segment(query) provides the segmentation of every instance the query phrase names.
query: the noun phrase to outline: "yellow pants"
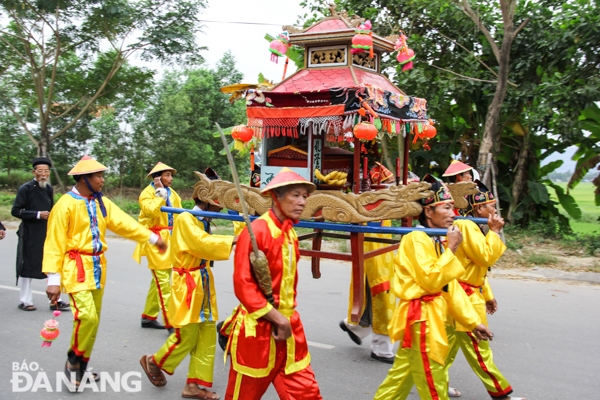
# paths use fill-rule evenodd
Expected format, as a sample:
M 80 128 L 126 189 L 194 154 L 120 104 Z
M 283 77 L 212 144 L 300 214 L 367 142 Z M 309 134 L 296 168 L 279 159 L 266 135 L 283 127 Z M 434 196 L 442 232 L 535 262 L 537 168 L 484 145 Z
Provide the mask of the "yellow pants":
M 203 322 L 185 325 L 180 328 L 176 328 L 174 333 L 170 335 L 167 340 L 160 349 L 153 357 L 156 364 L 167 374 L 172 375 L 175 369 L 189 353 L 190 356 L 187 379 L 186 383 L 195 383 L 201 386 L 208 387 L 212 387 L 213 382 L 214 362 L 216 347 L 216 326 L 215 322 Z
M 78 362 L 87 364 L 92 352 L 98 330 L 104 289 L 97 289 L 95 290 L 78 292 L 69 294 L 70 298 L 70 304 L 73 316 L 73 327 L 69 353 L 69 360 L 72 365 Z
M 163 320 L 164 324 L 167 329 L 171 327 L 167 316 L 168 304 L 171 294 L 171 276 L 172 268 L 167 269 L 157 270 L 151 269 L 152 277 L 150 284 L 142 317 L 143 318 L 151 320 L 156 320 L 160 311 L 162 310 Z
M 413 346 L 409 348 L 399 348 L 393 364 L 386 377 L 376 392 L 374 400 L 403 400 L 407 398 L 414 384 L 416 384 L 420 398 L 424 400 L 449 400 L 446 376 L 444 366 L 430 359 L 426 350 L 427 346 L 425 334 L 421 335 L 421 329 L 426 330 L 425 326 L 426 322 L 419 322 L 412 325 L 412 334 Z
M 499 370 L 493 361 L 493 355 L 488 341 L 480 341 L 479 344 L 471 332 L 459 332 L 455 331 L 454 327 L 447 325 L 447 330 L 449 342 L 449 351 L 446 363 L 446 376 L 448 379 L 448 371 L 455 359 L 459 348 L 462 350 L 465 357 L 474 372 L 479 378 L 492 398 L 501 398 L 507 396 L 513 391 L 509 383 Z

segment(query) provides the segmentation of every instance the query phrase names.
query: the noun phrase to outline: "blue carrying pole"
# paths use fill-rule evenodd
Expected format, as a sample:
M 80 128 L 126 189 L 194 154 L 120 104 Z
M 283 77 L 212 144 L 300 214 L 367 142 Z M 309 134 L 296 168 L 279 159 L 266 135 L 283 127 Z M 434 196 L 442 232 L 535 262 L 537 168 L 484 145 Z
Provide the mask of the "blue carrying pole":
M 429 228 L 403 227 L 388 227 L 368 225 L 350 224 L 327 222 L 309 221 L 301 220 L 295 227 L 336 231 L 378 234 L 391 234 L 404 235 L 416 230 L 422 231 L 431 236 L 446 236 L 447 229 Z M 169 207 L 161 207 L 161 212 L 176 213 L 188 212 L 193 215 L 200 217 L 229 220 L 243 222 L 244 220 L 243 216 L 226 213 L 191 210 Z M 487 224 L 487 219 L 483 218 L 459 217 L 455 217 L 458 219 L 467 219 L 479 224 Z M 250 215 L 250 219 L 253 220 L 258 217 Z

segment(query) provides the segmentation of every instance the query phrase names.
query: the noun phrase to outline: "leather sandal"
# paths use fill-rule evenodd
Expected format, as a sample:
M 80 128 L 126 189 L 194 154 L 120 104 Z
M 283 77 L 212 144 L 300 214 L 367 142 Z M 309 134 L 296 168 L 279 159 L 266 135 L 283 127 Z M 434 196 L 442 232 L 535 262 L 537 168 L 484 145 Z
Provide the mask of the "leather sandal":
M 165 386 L 167 383 L 166 377 L 157 365 L 158 373 L 152 373 L 150 370 L 149 356 L 150 357 L 152 356 L 143 355 L 140 360 L 140 364 L 151 383 L 155 386 L 160 387 Z
M 75 365 L 71 365 L 67 359 L 65 366 L 64 372 L 69 382 L 75 386 L 75 389 L 78 389 L 82 380 L 82 372 L 78 363 Z M 74 372 L 74 377 L 73 375 Z
M 22 303 L 18 305 L 18 307 L 19 309 L 25 311 L 35 311 L 36 309 L 37 308 L 33 305 L 26 305 L 23 303 Z

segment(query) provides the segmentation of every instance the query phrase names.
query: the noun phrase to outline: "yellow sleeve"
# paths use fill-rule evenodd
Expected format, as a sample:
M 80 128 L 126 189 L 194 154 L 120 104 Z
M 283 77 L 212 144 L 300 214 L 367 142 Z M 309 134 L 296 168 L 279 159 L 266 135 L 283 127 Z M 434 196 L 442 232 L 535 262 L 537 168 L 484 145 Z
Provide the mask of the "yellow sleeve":
M 464 290 L 460 285 L 457 280 L 452 280 L 448 285 L 448 292 L 444 293 L 448 306 L 448 310 L 451 316 L 459 323 L 471 331 L 478 325 L 482 323 L 481 319 Z
M 116 205 L 106 198 L 103 199 L 107 212 L 106 223 L 106 227 L 118 235 L 141 243 L 146 242 L 150 239 L 151 231 L 139 223 L 129 215 L 123 211 Z
M 66 252 L 68 240 L 67 234 L 69 230 L 70 215 L 73 211 L 70 206 L 73 203 L 69 195 L 63 195 L 53 207 L 48 220 L 47 228 L 47 232 L 44 244 L 42 268 L 42 272 L 47 273 L 62 273 L 63 262 Z
M 198 258 L 208 260 L 216 261 L 229 259 L 233 244 L 234 237 L 229 235 L 213 235 L 206 232 L 198 225 L 195 217 L 189 213 L 186 212 L 179 215 L 174 224 L 174 234 L 178 240 L 182 239 L 186 241 L 187 252 Z
M 495 264 L 507 248 L 506 247 L 496 232 L 490 231 L 484 236 L 479 227 L 474 222 L 466 220 L 458 220 L 454 224 L 459 227 L 463 236 L 463 241 L 460 245 L 466 256 L 476 264 L 481 267 L 487 268 Z
M 484 285 L 482 287 L 482 292 L 484 299 L 486 302 L 494 299 L 494 295 L 491 288 L 488 278 L 486 277 Z
M 159 209 L 163 206 L 166 206 L 166 202 L 163 198 L 155 196 L 155 191 L 153 186 L 149 185 L 142 191 L 138 199 L 140 207 L 140 216 L 148 219 L 152 219 L 159 218 L 161 214 L 161 210 Z
M 426 291 L 430 293 L 435 293 L 440 292 L 445 285 L 449 282 L 460 277 L 465 271 L 463 266 L 455 256 L 453 252 L 447 249 L 438 258 L 432 239 L 423 232 L 415 231 L 403 237 L 400 247 L 398 260 L 401 264 L 413 266 L 411 276 L 417 284 Z

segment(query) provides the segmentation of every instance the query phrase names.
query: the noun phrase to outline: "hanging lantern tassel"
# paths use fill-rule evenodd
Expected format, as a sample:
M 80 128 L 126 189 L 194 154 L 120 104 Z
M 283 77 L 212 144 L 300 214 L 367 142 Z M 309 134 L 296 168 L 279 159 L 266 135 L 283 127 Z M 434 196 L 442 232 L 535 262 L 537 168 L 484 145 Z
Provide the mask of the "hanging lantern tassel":
M 52 341 L 56 340 L 60 332 L 58 328 L 59 322 L 54 319 L 61 314 L 61 311 L 55 310 L 53 313 L 55 318 L 45 321 L 44 326 L 40 332 L 40 337 L 43 341 L 41 347 L 51 347 Z
M 415 55 L 414 51 L 407 46 L 407 38 L 404 32 L 400 31 L 400 35 L 395 44 L 395 49 L 398 51 L 397 60 L 402 67 L 402 71 L 406 71 L 413 68 L 413 60 L 415 59 Z

